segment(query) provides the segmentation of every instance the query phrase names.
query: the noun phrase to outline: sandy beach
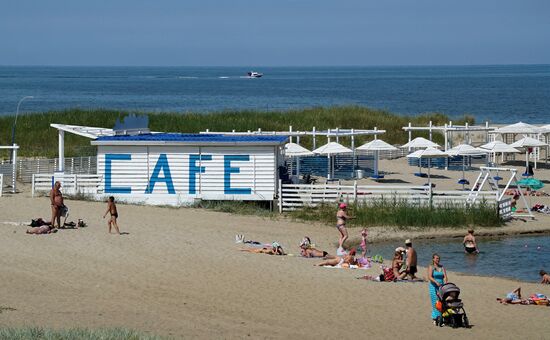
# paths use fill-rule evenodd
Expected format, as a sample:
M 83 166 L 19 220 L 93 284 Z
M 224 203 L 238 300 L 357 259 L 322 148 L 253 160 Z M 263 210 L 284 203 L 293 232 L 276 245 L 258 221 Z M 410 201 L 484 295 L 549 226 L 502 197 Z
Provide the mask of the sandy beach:
M 334 252 L 337 235 L 333 227 L 275 219 L 233 215 L 198 209 L 119 205 L 121 231 L 129 233 L 121 236 L 109 235 L 102 216 L 106 208 L 105 203 L 66 200 L 71 209 L 71 219 L 83 218 L 88 224 L 87 228 L 64 230 L 48 235 L 26 235 L 24 224 L 34 217 L 49 217 L 49 203 L 46 197 L 31 198 L 28 191 L 0 198 L 0 263 L 2 283 L 0 287 L 0 307 L 15 308 L 0 313 L 0 326 L 40 326 L 58 328 L 83 327 L 126 327 L 153 334 L 177 338 L 340 338 L 405 336 L 417 339 L 438 338 L 543 338 L 550 330 L 548 307 L 501 305 L 494 300 L 521 285 L 525 296 L 536 292 L 550 295 L 550 286 L 498 278 L 469 276 L 449 272 L 449 279 L 461 288 L 463 300 L 473 328 L 467 329 L 436 328 L 432 325 L 430 317 L 431 308 L 427 283 L 380 283 L 356 279 L 366 274 L 378 274 L 377 265 L 368 270 L 333 269 L 314 267 L 315 260 L 291 256 L 279 257 L 239 252 L 234 240 L 235 233 L 264 242 L 279 241 L 288 252 L 297 254 L 299 239 L 308 234 L 319 248 Z M 463 231 L 389 232 L 387 228 L 373 228 L 370 234 L 371 239 L 394 239 L 397 247 L 404 237 L 416 238 L 458 234 Z M 537 221 L 527 222 L 515 221 L 494 232 L 548 231 L 547 217 L 537 215 Z M 388 171 L 389 166 L 399 167 L 399 161 L 382 162 L 381 169 Z M 394 173 L 406 181 L 416 179 L 402 174 Z M 358 235 L 358 230 L 350 229 L 350 235 Z M 419 273 L 426 276 L 424 266 Z

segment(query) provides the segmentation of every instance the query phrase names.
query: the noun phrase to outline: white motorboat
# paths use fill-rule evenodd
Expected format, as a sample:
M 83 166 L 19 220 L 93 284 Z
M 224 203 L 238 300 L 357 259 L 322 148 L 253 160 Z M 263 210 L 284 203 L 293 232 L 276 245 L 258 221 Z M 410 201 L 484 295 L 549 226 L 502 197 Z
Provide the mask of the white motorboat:
M 253 78 L 259 78 L 263 76 L 263 74 L 258 72 L 252 71 L 250 71 L 247 73 L 248 77 Z

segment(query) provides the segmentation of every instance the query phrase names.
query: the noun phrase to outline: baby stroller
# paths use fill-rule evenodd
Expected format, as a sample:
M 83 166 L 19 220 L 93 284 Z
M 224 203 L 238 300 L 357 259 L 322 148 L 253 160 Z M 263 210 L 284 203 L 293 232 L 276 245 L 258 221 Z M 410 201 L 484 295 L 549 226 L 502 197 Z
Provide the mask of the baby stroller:
M 469 321 L 463 306 L 462 300 L 459 298 L 460 290 L 454 283 L 448 283 L 441 286 L 438 292 L 438 304 L 436 307 L 442 312 L 442 316 L 437 318 L 436 322 L 438 326 L 448 325 L 454 328 L 462 327 L 469 328 Z

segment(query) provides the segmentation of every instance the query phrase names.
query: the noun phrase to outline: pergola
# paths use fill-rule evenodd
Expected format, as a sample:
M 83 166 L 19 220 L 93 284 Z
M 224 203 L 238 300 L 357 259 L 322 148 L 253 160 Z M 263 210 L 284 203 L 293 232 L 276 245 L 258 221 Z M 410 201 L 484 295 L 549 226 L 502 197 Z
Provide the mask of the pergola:
M 427 126 L 413 126 L 409 121 L 409 125 L 401 128 L 408 133 L 408 141 L 412 141 L 412 131 L 429 131 L 429 139 L 431 142 L 434 131 L 442 133 L 445 139 L 444 144 L 444 150 L 446 151 L 454 146 L 453 143 L 453 133 L 461 133 L 465 134 L 465 144 L 471 144 L 471 132 L 485 132 L 485 139 L 487 143 L 489 140 L 489 132 L 496 130 L 496 127 L 491 127 L 487 121 L 484 125 L 470 125 L 467 123 L 464 125 L 453 125 L 452 121 L 441 126 L 433 125 L 431 120 Z
M 340 137 L 351 137 L 351 149 L 355 152 L 355 136 L 374 136 L 374 139 L 377 139 L 377 136 L 385 133 L 385 130 L 380 130 L 375 127 L 371 130 L 363 129 L 347 129 L 337 128 L 325 130 L 317 130 L 314 126 L 311 131 L 295 131 L 292 126 L 289 126 L 289 131 L 262 131 L 261 129 L 255 130 L 241 131 L 241 132 L 233 130 L 230 132 L 221 132 L 211 131 L 208 129 L 199 133 L 204 134 L 213 134 L 236 135 L 281 135 L 288 136 L 291 142 L 293 142 L 293 137 L 297 138 L 295 143 L 300 144 L 300 137 L 305 136 L 312 136 L 313 149 L 317 149 L 317 139 L 320 137 L 325 137 L 328 144 L 333 138 L 338 143 Z

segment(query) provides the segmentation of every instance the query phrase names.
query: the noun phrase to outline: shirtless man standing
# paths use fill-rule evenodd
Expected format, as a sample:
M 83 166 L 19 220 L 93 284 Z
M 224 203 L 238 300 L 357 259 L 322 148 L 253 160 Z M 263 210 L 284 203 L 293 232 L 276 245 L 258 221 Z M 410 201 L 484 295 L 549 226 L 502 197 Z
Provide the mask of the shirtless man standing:
M 51 189 L 50 193 L 51 209 L 52 213 L 51 222 L 51 227 L 53 228 L 55 227 L 55 223 L 57 220 L 57 228 L 61 228 L 61 211 L 64 205 L 63 198 L 62 194 L 60 190 L 62 184 L 58 181 L 56 181 L 53 188 Z
M 471 254 L 475 254 L 479 253 L 474 235 L 474 231 L 473 229 L 469 229 L 467 234 L 464 238 L 463 243 L 465 250 L 466 253 Z
M 417 255 L 416 250 L 412 247 L 412 243 L 410 239 L 406 239 L 405 243 L 407 250 L 406 255 L 407 253 L 406 264 L 406 272 L 408 277 L 412 280 L 416 279 L 415 275 L 417 271 Z
M 117 208 L 115 202 L 114 196 L 110 196 L 108 200 L 108 205 L 107 210 L 104 215 L 103 218 L 105 218 L 108 213 L 110 214 L 110 218 L 108 222 L 109 232 L 111 234 L 112 227 L 114 226 L 115 230 L 118 235 L 121 235 L 117 222 L 118 214 Z

